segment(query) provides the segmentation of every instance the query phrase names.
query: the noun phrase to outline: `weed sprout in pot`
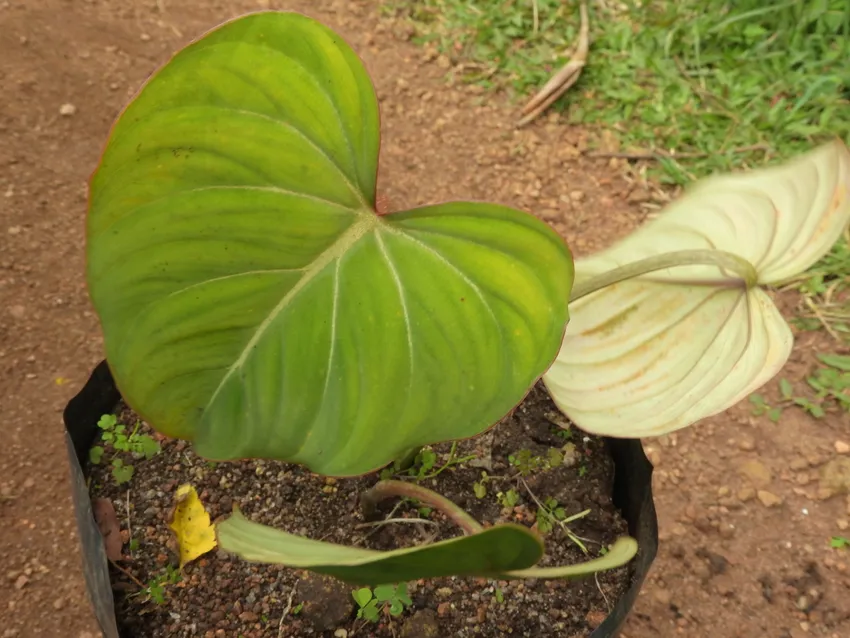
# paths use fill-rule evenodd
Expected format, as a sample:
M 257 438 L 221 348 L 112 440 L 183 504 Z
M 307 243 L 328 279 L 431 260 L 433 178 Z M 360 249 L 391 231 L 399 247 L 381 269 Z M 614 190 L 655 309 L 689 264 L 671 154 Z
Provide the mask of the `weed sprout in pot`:
M 843 145 L 832 143 L 777 170 L 711 179 L 619 245 L 574 264 L 564 240 L 534 216 L 497 204 L 453 202 L 382 214 L 375 212 L 380 120 L 375 92 L 361 61 L 333 30 L 299 14 L 265 11 L 228 22 L 180 51 L 149 80 L 116 122 L 90 185 L 87 282 L 105 336 L 106 360 L 65 411 L 89 590 L 105 635 L 300 635 L 368 630 L 375 635 L 461 635 L 473 625 L 478 636 L 592 631 L 595 638 L 616 635 L 655 555 L 657 536 L 648 465 L 636 438 L 669 432 L 724 409 L 775 374 L 789 355 L 791 334 L 762 287 L 797 274 L 824 253 L 847 223 L 848 157 Z

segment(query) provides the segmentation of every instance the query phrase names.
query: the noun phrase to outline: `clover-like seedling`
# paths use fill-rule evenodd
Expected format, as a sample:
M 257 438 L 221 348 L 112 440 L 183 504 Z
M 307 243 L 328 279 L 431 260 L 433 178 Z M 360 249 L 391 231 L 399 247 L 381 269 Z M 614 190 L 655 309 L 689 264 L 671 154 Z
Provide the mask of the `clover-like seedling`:
M 373 590 L 367 587 L 357 589 L 352 592 L 352 596 L 358 605 L 357 617 L 372 622 L 377 622 L 384 611 L 392 616 L 400 616 L 406 607 L 412 605 L 412 601 L 408 595 L 406 583 L 402 582 L 396 585 L 388 584 L 376 586 Z
M 139 433 L 140 423 L 136 424 L 132 432 L 128 435 L 126 426 L 120 423 L 114 414 L 106 414 L 101 416 L 97 424 L 101 431 L 101 439 L 116 451 L 137 455 L 149 459 L 160 451 L 160 447 L 156 440 L 147 435 Z M 111 473 L 117 485 L 125 484 L 131 480 L 135 470 L 132 464 L 125 462 L 122 458 L 114 457 L 111 462 Z M 100 464 L 105 450 L 103 446 L 97 445 L 91 448 L 89 454 L 90 461 L 94 464 Z

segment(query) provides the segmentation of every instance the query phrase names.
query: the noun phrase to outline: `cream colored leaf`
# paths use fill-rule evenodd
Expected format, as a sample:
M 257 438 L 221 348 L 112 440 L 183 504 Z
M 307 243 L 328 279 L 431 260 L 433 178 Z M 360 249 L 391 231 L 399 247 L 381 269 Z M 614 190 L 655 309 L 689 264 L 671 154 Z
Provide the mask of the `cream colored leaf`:
M 178 543 L 180 556 L 180 567 L 215 548 L 217 544 L 214 527 L 211 523 L 209 515 L 205 509 L 194 487 L 188 484 L 179 486 L 175 495 L 175 505 L 169 526 L 175 534 Z
M 715 265 L 690 265 L 671 268 L 613 285 L 573 302 L 570 308 L 571 318 L 559 356 L 543 379 L 557 406 L 582 429 L 597 434 L 624 437 L 643 437 L 668 433 L 725 410 L 770 380 L 785 364 L 793 346 L 791 331 L 766 292 L 757 287 L 748 288 L 741 276 Z M 714 177 L 698 184 L 655 219 L 613 247 L 576 263 L 577 288 L 593 277 L 625 265 L 677 251 L 721 251 L 739 256 L 754 266 L 760 284 L 772 284 L 803 272 L 829 250 L 850 221 L 850 154 L 840 141 L 821 147 L 785 165 L 744 174 Z
M 543 379 L 554 401 L 580 428 L 595 434 L 624 437 L 644 437 L 669 433 L 728 408 L 776 374 L 787 360 L 793 341 L 789 328 L 767 295 L 758 289 L 698 287 L 636 281 L 614 285 L 577 303 L 560 356 Z
M 645 225 L 611 248 L 578 262 L 576 268 L 577 279 L 670 251 L 711 249 L 729 252 L 744 258 L 755 267 L 761 284 L 773 284 L 802 273 L 828 252 L 841 235 L 850 220 L 850 153 L 842 142 L 836 140 L 779 166 L 742 173 L 716 176 L 699 181 L 680 198 L 672 203 L 653 221 Z M 690 266 L 658 274 L 653 277 L 682 281 L 718 278 L 719 270 L 712 266 Z

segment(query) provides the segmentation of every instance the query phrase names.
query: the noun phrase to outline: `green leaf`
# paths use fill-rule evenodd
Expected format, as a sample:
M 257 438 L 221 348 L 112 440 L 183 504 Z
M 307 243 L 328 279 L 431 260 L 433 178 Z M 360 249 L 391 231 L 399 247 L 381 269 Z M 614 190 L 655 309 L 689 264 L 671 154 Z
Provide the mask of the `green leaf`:
M 91 463 L 96 465 L 100 463 L 105 449 L 101 446 L 93 446 L 89 451 L 89 458 Z
M 301 537 L 250 521 L 236 508 L 231 516 L 216 526 L 219 545 L 226 551 L 236 554 L 249 561 L 274 563 L 330 575 L 347 582 L 370 586 L 451 575 L 493 577 L 508 571 L 532 566 L 541 558 L 543 551 L 541 541 L 527 528 L 517 525 L 498 525 L 477 534 L 450 539 L 433 544 L 382 552 L 327 543 Z
M 780 166 L 736 175 L 724 175 L 700 181 L 653 220 L 607 250 L 576 262 L 577 288 L 617 268 L 681 251 L 702 251 L 703 261 L 681 260 L 671 267 L 617 283 L 570 303 L 571 318 L 559 357 L 543 378 L 557 406 L 581 429 L 595 434 L 635 438 L 666 434 L 728 409 L 774 377 L 788 359 L 793 343 L 792 333 L 768 294 L 759 285 L 774 285 L 800 274 L 828 252 L 850 222 L 850 152 L 838 139 Z M 755 271 L 756 282 L 726 266 L 709 265 L 708 255 L 718 256 L 721 252 L 742 271 Z
M 420 466 L 420 473 L 423 474 L 433 468 L 437 460 L 436 455 L 430 448 L 424 448 L 419 454 L 417 460 Z
M 850 539 L 843 537 L 839 536 L 835 536 L 831 538 L 830 544 L 832 548 L 840 549 L 846 547 L 850 544 Z
M 377 606 L 377 602 L 375 600 L 371 600 L 371 601 L 361 608 L 358 612 L 358 617 L 362 617 L 371 622 L 376 622 L 379 617 L 379 610 Z
M 125 465 L 121 459 L 113 459 L 112 464 L 112 475 L 117 485 L 121 485 L 130 481 L 134 473 L 134 467 L 131 465 Z
M 624 565 L 637 554 L 637 542 L 629 537 L 618 538 L 606 556 L 580 564 L 547 568 L 530 568 L 543 556 L 543 546 L 539 537 L 523 526 L 512 524 L 497 525 L 475 534 L 415 547 L 384 552 L 344 546 L 308 539 L 250 521 L 235 507 L 232 515 L 215 526 L 220 547 L 249 561 L 279 564 L 333 576 L 346 582 L 373 586 L 429 578 L 452 576 L 473 576 L 502 579 L 523 578 L 564 578 L 586 575 Z
M 638 548 L 637 543 L 634 539 L 624 537 L 617 539 L 605 555 L 579 564 L 564 566 L 540 568 L 531 568 L 507 573 L 503 577 L 510 578 L 543 578 L 547 579 L 570 578 L 585 576 L 598 572 L 617 568 L 629 562 L 636 555 Z
M 475 496 L 479 499 L 484 498 L 487 492 L 486 487 L 483 483 L 479 482 L 475 482 L 473 485 L 473 489 Z
M 137 451 L 145 456 L 145 458 L 149 459 L 156 455 L 160 450 L 160 446 L 158 442 L 150 436 L 141 435 L 136 437 L 136 443 L 135 447 Z
M 111 414 L 106 414 L 101 416 L 97 424 L 99 428 L 105 430 L 109 430 L 113 429 L 117 422 L 116 416 Z
M 372 599 L 373 595 L 371 589 L 367 587 L 356 589 L 352 592 L 353 599 L 354 598 L 360 608 L 365 607 Z
M 793 393 L 793 386 L 788 380 L 783 378 L 779 380 L 780 390 L 783 398 L 788 399 L 792 397 Z
M 157 581 L 150 582 L 148 589 L 148 593 L 151 599 L 154 603 L 159 605 L 164 604 L 165 600 L 165 592 L 164 588 L 161 583 Z
M 379 585 L 374 588 L 374 597 L 380 602 L 386 602 L 394 599 L 396 595 L 396 586 L 391 584 L 385 584 L 383 585 Z
M 337 34 L 315 21 L 295 13 L 263 12 L 232 20 L 185 48 L 152 77 L 116 123 L 93 179 L 87 228 L 87 280 L 103 328 L 108 362 L 125 400 L 154 427 L 169 436 L 193 440 L 197 453 L 210 459 L 273 458 L 301 464 L 325 475 L 357 475 L 383 466 L 410 448 L 479 434 L 514 407 L 556 356 L 566 322 L 573 271 L 570 253 L 557 233 L 532 216 L 504 206 L 457 202 L 383 215 L 374 212 L 379 140 L 378 105 L 364 65 Z
M 841 371 L 850 372 L 850 355 L 824 354 L 818 354 L 817 357 L 824 364 Z
M 782 412 L 782 408 L 778 407 L 768 410 L 767 413 L 768 419 L 775 423 L 779 421 L 781 417 Z
M 402 582 L 397 586 L 396 591 L 396 596 L 400 602 L 404 604 L 409 606 L 413 604 L 408 594 L 408 588 L 406 582 Z

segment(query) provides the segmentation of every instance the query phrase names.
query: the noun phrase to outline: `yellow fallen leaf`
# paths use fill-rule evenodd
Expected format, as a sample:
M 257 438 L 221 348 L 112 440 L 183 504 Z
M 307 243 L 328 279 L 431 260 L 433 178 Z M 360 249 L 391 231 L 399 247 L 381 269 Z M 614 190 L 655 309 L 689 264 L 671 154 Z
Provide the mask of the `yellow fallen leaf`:
M 56 385 L 60 385 L 58 386 L 64 385 L 68 383 L 69 379 L 62 377 L 57 377 L 55 380 Z
M 187 563 L 212 550 L 217 546 L 214 527 L 211 523 L 209 514 L 205 509 L 194 487 L 189 484 L 185 484 L 178 487 L 175 497 L 175 506 L 169 526 L 175 534 L 179 548 L 181 569 Z

